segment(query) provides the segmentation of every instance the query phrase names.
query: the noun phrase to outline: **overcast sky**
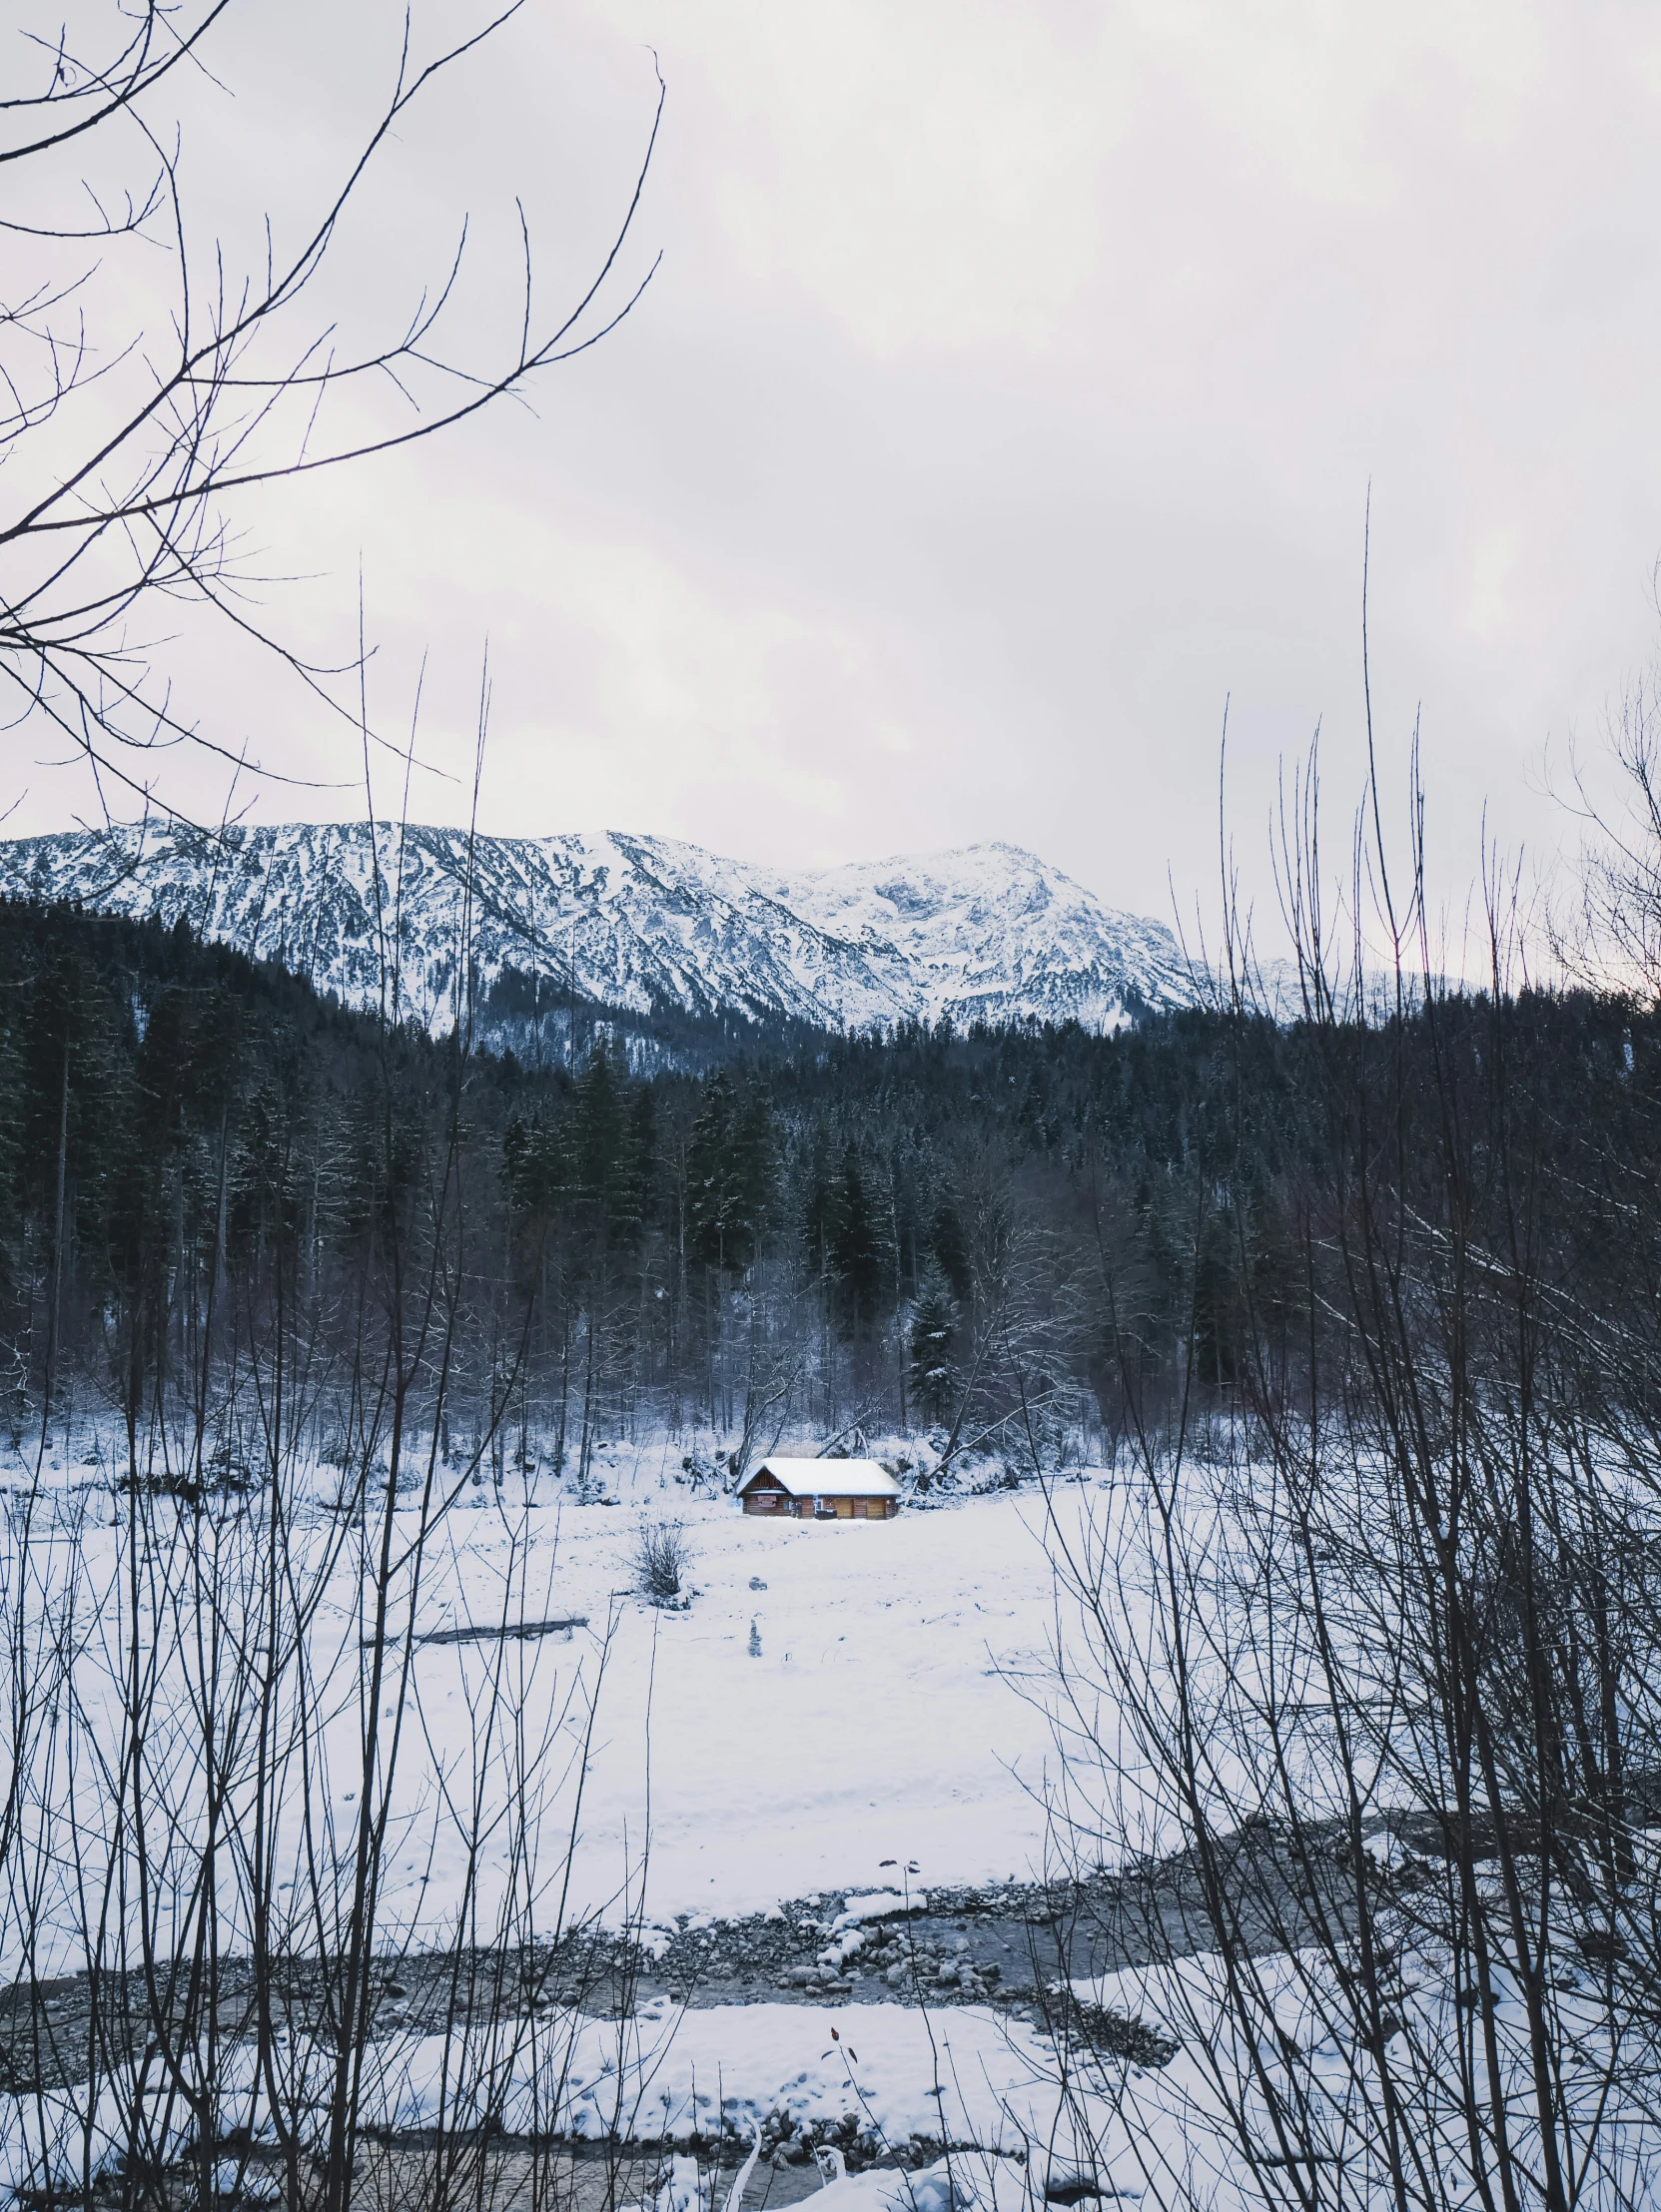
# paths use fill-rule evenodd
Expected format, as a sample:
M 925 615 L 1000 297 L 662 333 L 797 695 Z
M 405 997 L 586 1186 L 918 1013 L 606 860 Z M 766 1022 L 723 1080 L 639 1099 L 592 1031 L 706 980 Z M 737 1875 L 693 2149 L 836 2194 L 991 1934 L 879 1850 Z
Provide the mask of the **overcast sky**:
M 575 0 L 531 8 L 407 126 L 342 253 L 352 312 L 396 322 L 473 218 L 462 340 L 484 346 L 516 284 L 514 192 L 523 197 L 549 306 L 591 272 L 626 201 L 656 99 L 651 48 L 669 88 L 660 143 L 620 281 L 661 266 L 625 327 L 512 406 L 438 444 L 263 499 L 242 520 L 275 625 L 321 657 L 350 652 L 362 556 L 377 719 L 402 728 L 425 653 L 421 757 L 462 779 L 415 776 L 413 814 L 461 820 L 483 641 L 494 681 L 481 824 L 525 835 L 596 826 L 658 832 L 791 868 L 1003 837 L 1033 848 L 1119 906 L 1166 916 L 1216 881 L 1218 737 L 1229 698 L 1234 832 L 1256 889 L 1274 771 L 1324 725 L 1326 792 L 1347 809 L 1359 775 L 1362 515 L 1372 485 L 1372 682 L 1385 777 L 1398 795 L 1419 713 L 1434 862 L 1450 899 L 1476 870 L 1482 816 L 1502 843 L 1546 855 L 1573 834 L 1544 793 L 1546 746 L 1598 745 L 1609 707 L 1653 653 L 1661 491 L 1656 375 L 1661 330 L 1661 10 L 1653 5 L 1337 5 L 1191 0 L 1091 6 L 1068 0 Z M 393 67 L 394 15 L 297 4 L 236 23 L 213 51 L 219 82 L 184 95 L 197 222 L 246 252 L 257 212 L 292 224 L 350 152 Z M 194 631 L 174 647 L 179 696 L 222 741 L 324 783 L 355 775 L 350 744 L 292 687 Z M 14 831 L 61 827 L 88 808 L 87 789 L 13 736 Z M 293 793 L 244 784 L 254 820 L 361 814 L 361 786 Z M 416 0 L 418 39 L 471 21 L 460 0 Z M 174 803 L 217 809 L 213 778 L 172 768 Z

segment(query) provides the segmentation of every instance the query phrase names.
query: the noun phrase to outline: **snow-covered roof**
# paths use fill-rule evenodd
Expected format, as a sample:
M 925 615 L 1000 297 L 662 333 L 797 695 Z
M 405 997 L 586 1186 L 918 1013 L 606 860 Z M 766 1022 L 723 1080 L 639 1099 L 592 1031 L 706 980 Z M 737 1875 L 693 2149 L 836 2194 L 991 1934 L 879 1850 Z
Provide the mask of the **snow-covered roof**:
M 871 1460 L 800 1458 L 773 1456 L 763 1460 L 740 1488 L 740 1495 L 762 1475 L 771 1475 L 792 1497 L 837 1496 L 899 1498 L 900 1484 L 877 1462 Z

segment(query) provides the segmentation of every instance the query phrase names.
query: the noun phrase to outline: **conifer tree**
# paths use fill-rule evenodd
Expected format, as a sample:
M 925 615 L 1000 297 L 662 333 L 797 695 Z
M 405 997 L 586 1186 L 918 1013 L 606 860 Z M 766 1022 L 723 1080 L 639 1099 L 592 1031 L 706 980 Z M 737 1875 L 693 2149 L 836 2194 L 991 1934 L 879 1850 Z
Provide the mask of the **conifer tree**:
M 959 1308 L 948 1283 L 939 1271 L 931 1268 L 923 1277 L 912 1311 L 909 1332 L 909 1378 L 914 1406 L 935 1424 L 944 1421 L 950 1413 L 956 1386 L 952 1355 L 959 1322 Z
M 838 1306 L 845 1326 L 855 1335 L 874 1326 L 889 1287 L 888 1224 L 876 1200 L 866 1165 L 857 1146 L 851 1140 L 845 1147 L 833 1191 L 830 1252 Z
M 688 1144 L 687 1169 L 688 1244 L 695 1259 L 716 1271 L 741 1270 L 750 1264 L 771 1208 L 775 1171 L 771 1107 L 764 1092 L 754 1085 L 742 1094 L 724 1068 L 706 1082 Z

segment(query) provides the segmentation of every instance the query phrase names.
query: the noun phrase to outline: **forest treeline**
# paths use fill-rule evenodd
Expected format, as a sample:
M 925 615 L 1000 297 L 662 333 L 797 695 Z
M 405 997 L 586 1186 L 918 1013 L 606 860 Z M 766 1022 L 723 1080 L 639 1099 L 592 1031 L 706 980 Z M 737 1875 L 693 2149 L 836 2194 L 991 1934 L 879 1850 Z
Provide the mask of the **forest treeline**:
M 1520 1144 L 1552 1170 L 1530 1182 L 1531 1264 L 1608 1328 L 1649 1310 L 1661 1014 L 1593 993 L 1444 997 L 1370 1024 L 1290 1023 L 1205 1009 L 1159 1018 L 1105 1039 L 1071 1028 L 954 1034 L 945 1028 L 752 1051 L 704 1074 L 633 1075 L 599 1028 L 577 1067 L 535 1068 L 342 1009 L 293 976 L 172 929 L 67 908 L 0 903 L 0 1360 L 14 1437 L 120 1413 L 138 1474 L 193 1485 L 234 1478 L 251 1460 L 227 1408 L 286 1331 L 310 1381 L 309 1410 L 346 1450 L 364 1423 L 385 1312 L 444 1246 L 443 1455 L 499 1474 L 515 1455 L 587 1477 L 596 1444 L 659 1429 L 742 1456 L 780 1434 L 933 1428 L 951 1450 L 989 1443 L 1017 1464 L 1064 1455 L 1095 1428 L 1236 1403 L 1244 1387 L 1296 1392 L 1333 1299 L 1307 1295 L 1335 1240 L 1333 1165 L 1352 1143 L 1389 1145 L 1402 1180 L 1446 1175 L 1450 1113 L 1474 1214 L 1504 1207 Z M 1392 1100 L 1373 1136 L 1364 1125 L 1374 1061 Z

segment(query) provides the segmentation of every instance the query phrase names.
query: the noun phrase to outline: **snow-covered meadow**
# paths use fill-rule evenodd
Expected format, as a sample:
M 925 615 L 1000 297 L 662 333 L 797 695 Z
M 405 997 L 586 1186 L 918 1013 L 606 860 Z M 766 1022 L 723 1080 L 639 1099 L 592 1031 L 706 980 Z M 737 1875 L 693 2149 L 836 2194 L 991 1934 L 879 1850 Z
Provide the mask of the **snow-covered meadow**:
M 775 1524 L 669 1482 L 659 1460 L 608 1469 L 610 1503 L 577 1503 L 550 1484 L 469 1487 L 425 1535 L 418 1574 L 395 1579 L 383 1721 L 400 1726 L 383 1912 L 401 1941 L 448 1939 L 470 1875 L 469 1909 L 488 1919 L 498 1885 L 516 1878 L 575 1914 L 654 1918 L 763 1911 L 783 1897 L 880 1885 L 883 1861 L 916 1864 L 920 1884 L 1029 1877 L 1046 1859 L 1046 1775 L 1054 1753 L 1044 1707 L 1058 1612 L 1041 1496 L 1004 1492 L 881 1523 Z M 24 1520 L 12 1498 L 10 1581 L 38 1618 L 71 1625 L 74 1697 L 43 1737 L 59 1767 L 24 1777 L 44 1828 L 56 1830 L 78 1807 L 83 1860 L 110 1779 L 86 1750 L 119 1744 L 131 1685 L 131 1545 L 122 1507 L 69 1472 Z M 318 1582 L 305 1633 L 318 1726 L 309 1802 L 347 1832 L 360 1791 L 364 1604 L 360 1544 L 317 1503 L 298 1512 L 290 1541 Z M 153 1785 L 181 1821 L 189 1817 L 205 1690 L 192 1638 L 178 1626 L 202 1576 L 216 1572 L 234 1590 L 254 1555 L 187 1561 L 192 1536 L 180 1525 L 169 1590 L 138 1605 L 154 1707 L 148 1738 L 172 1758 Z M 690 1599 L 683 1609 L 650 1604 L 633 1588 L 639 1528 L 666 1519 L 683 1528 Z M 84 1896 L 67 1888 L 30 1934 L 37 1972 L 74 1968 Z M 475 1820 L 474 1788 L 533 1799 L 536 1863 L 526 1872 L 520 1821 Z M 395 1517 L 395 1547 L 413 1547 L 420 1501 L 412 1493 Z M 491 1632 L 573 1616 L 587 1625 L 530 1639 Z M 400 1700 L 398 1674 L 413 1599 L 415 1637 Z M 495 1742 L 480 1748 L 481 1715 L 495 1700 Z M 15 1924 L 0 1972 L 19 1967 Z M 421 1641 L 472 1628 L 478 1641 Z
M 883 1861 L 915 1862 L 925 1883 L 1025 1877 L 1044 1857 L 1043 1780 L 1051 1746 L 1046 1720 L 1023 1691 L 1041 1689 L 1055 1613 L 1042 1500 L 1008 1494 L 885 1522 L 779 1523 L 741 1516 L 725 1500 L 676 1504 L 692 1554 L 688 1610 L 660 1610 L 623 1595 L 635 1507 L 568 1507 L 537 1537 L 549 1560 L 534 1603 L 587 1614 L 591 1625 L 553 1665 L 581 1664 L 597 1688 L 598 1720 L 576 1858 L 576 1896 L 595 1905 L 614 1894 L 629 1856 L 649 1842 L 648 1915 L 762 1910 L 778 1899 L 885 1882 Z M 449 1577 L 432 1594 L 435 1616 L 499 1611 L 508 1544 L 485 1513 L 456 1517 Z M 423 1709 L 440 1712 L 459 1701 L 456 1653 L 429 1646 L 417 1661 Z
M 629 1931 L 649 1958 L 664 1931 L 803 1908 L 856 1922 L 866 1892 L 1030 1880 L 1154 1838 L 1135 1704 L 1118 1710 L 1075 1582 L 1112 1563 L 1102 1588 L 1127 1649 L 1145 1654 L 1140 1726 L 1158 1719 L 1161 1673 L 1149 1538 L 1130 1482 L 1087 1469 L 1051 1486 L 918 1501 L 889 1523 L 752 1520 L 679 1474 L 678 1454 L 608 1454 L 584 1499 L 536 1478 L 461 1484 L 440 1512 L 412 1487 L 386 1521 L 341 1514 L 338 1471 L 308 1466 L 291 1486 L 281 1544 L 260 1493 L 197 1511 L 166 1499 L 134 1504 L 74 1466 L 5 1492 L 3 1616 L 13 1637 L 9 1864 L 2 1967 L 11 1977 L 83 1971 L 94 1929 L 104 1967 L 185 1952 L 209 1863 L 226 1954 L 247 1940 L 258 1895 L 276 1911 L 275 1952 L 337 1945 L 366 1771 L 386 1825 L 374 1943 L 384 1953 L 543 1940 L 581 1917 Z M 1285 2109 L 1361 2206 L 1394 2200 L 1373 2123 L 1382 2055 L 1427 2122 L 1435 2172 L 1456 2181 L 1468 2108 L 1465 1993 L 1432 1940 L 1399 1948 L 1397 2014 L 1382 2042 L 1359 2025 L 1340 1956 L 1290 1950 L 1232 1961 L 1206 1952 L 1074 1984 L 1079 2000 L 1145 2024 L 1176 2048 L 1169 2065 L 1140 2067 L 1078 2030 L 1070 2005 L 737 2003 L 510 2001 L 442 2036 L 395 2011 L 378 2026 L 359 2117 L 371 2129 L 490 2125 L 588 2138 L 741 2141 L 753 2120 L 809 2134 L 855 2121 L 866 2143 L 928 2157 L 936 2145 L 972 2146 L 940 2209 L 1008 2212 L 1056 2175 L 1085 2170 L 1107 2196 L 1234 2207 L 1262 2199 L 1238 2150 L 1244 2138 L 1278 2172 Z M 132 2082 L 76 2088 L 73 2075 L 38 2097 L 0 2101 L 0 2178 L 21 2185 L 127 2156 L 136 2110 Z M 1195 1690 L 1218 1730 L 1208 1749 L 1224 1800 L 1249 1797 L 1251 1691 L 1223 1638 L 1233 1521 L 1201 1482 L 1186 1535 L 1205 1571 L 1187 1587 L 1214 1643 Z M 1568 1981 L 1560 1995 L 1574 2043 L 1562 2093 L 1599 2104 L 1588 2204 L 1647 2189 L 1656 2145 L 1646 2112 L 1607 2102 L 1606 2005 Z M 329 2045 L 279 2038 L 290 2124 L 308 2141 L 326 2133 Z M 220 2058 L 217 2107 L 258 2143 L 274 2137 L 269 2085 L 235 2037 Z M 1528 2142 L 1525 2006 L 1503 1986 L 1493 2015 L 1498 2071 L 1518 2084 L 1517 2140 Z M 640 1532 L 669 1525 L 685 1550 L 682 1598 L 650 1603 L 638 1587 Z M 161 2077 L 136 2091 L 152 2141 L 184 2146 L 190 2118 Z M 1319 1718 L 1297 1732 L 1309 1760 L 1297 1791 L 1319 1816 L 1333 1807 Z M 1302 1695 L 1307 1655 L 1276 1639 L 1266 1689 Z M 843 2212 L 883 2212 L 892 2184 L 856 2175 Z M 389 1592 L 380 1672 L 368 1595 Z M 1344 1631 L 1365 1682 L 1367 1626 Z M 221 1841 L 210 1861 L 204 1832 L 216 1790 Z M 371 1684 L 381 1746 L 365 1767 Z M 274 1669 L 264 1655 L 293 1635 L 294 1656 Z
M 397 1762 L 384 1763 L 388 1838 L 377 1933 L 388 1950 L 488 1939 L 508 1923 L 544 1936 L 586 1915 L 635 1926 L 649 1952 L 654 1924 L 771 1912 L 783 1899 L 1029 1876 L 1045 1864 L 1051 1736 L 1045 1696 L 1058 1615 L 1043 1496 L 1004 1491 L 877 1523 L 774 1524 L 676 1481 L 665 1452 L 606 1465 L 601 1496 L 582 1503 L 551 1483 L 467 1484 L 438 1516 L 412 1490 L 394 1513 L 382 1737 L 398 1732 Z M 208 1743 L 215 1743 L 225 1810 L 216 1877 L 226 1947 L 252 1928 L 251 1805 L 258 1782 L 248 1685 L 275 1613 L 300 1634 L 279 1702 L 308 1701 L 306 1725 L 291 1714 L 265 1826 L 276 1911 L 293 1910 L 289 1947 L 317 1942 L 316 1840 L 348 1856 L 360 1808 L 374 1527 L 342 1522 L 335 1471 L 311 1468 L 292 1492 L 279 1576 L 258 1496 L 198 1516 L 169 1500 L 149 1501 L 149 1535 L 138 1542 L 127 1501 L 77 1466 L 57 1466 L 34 1493 L 8 1492 L 6 1590 L 35 1670 L 32 1753 L 12 1779 L 39 1878 L 6 1914 L 4 1972 L 45 1977 L 83 1970 L 95 1926 L 106 1962 L 182 1939 L 203 1861 Z M 885 2130 L 977 2140 L 1018 2081 L 1039 2082 L 1048 2062 L 1030 2027 L 964 2006 L 941 2041 L 913 2007 L 860 2006 L 860 2081 L 817 2006 L 676 2007 L 660 2001 L 622 2024 L 552 2013 L 502 2030 L 528 2039 L 483 2069 L 514 2109 L 515 2066 L 542 2089 L 549 2040 L 561 2043 L 561 2128 L 676 2133 L 707 2124 L 710 2082 L 748 2109 L 825 2118 L 860 2100 Z M 71 2087 L 5 2124 L 6 2166 L 18 2180 L 95 2136 L 116 2156 L 124 2124 L 114 2089 L 86 2101 Z M 377 2059 L 383 2118 L 419 2123 L 456 2054 L 395 2029 Z M 686 1594 L 678 1605 L 650 1604 L 636 1586 L 639 1531 L 668 1522 L 682 1531 Z M 147 1765 L 147 1891 L 138 1893 L 123 1771 L 137 1739 Z M 567 1619 L 579 1625 L 529 1637 L 512 1631 Z

